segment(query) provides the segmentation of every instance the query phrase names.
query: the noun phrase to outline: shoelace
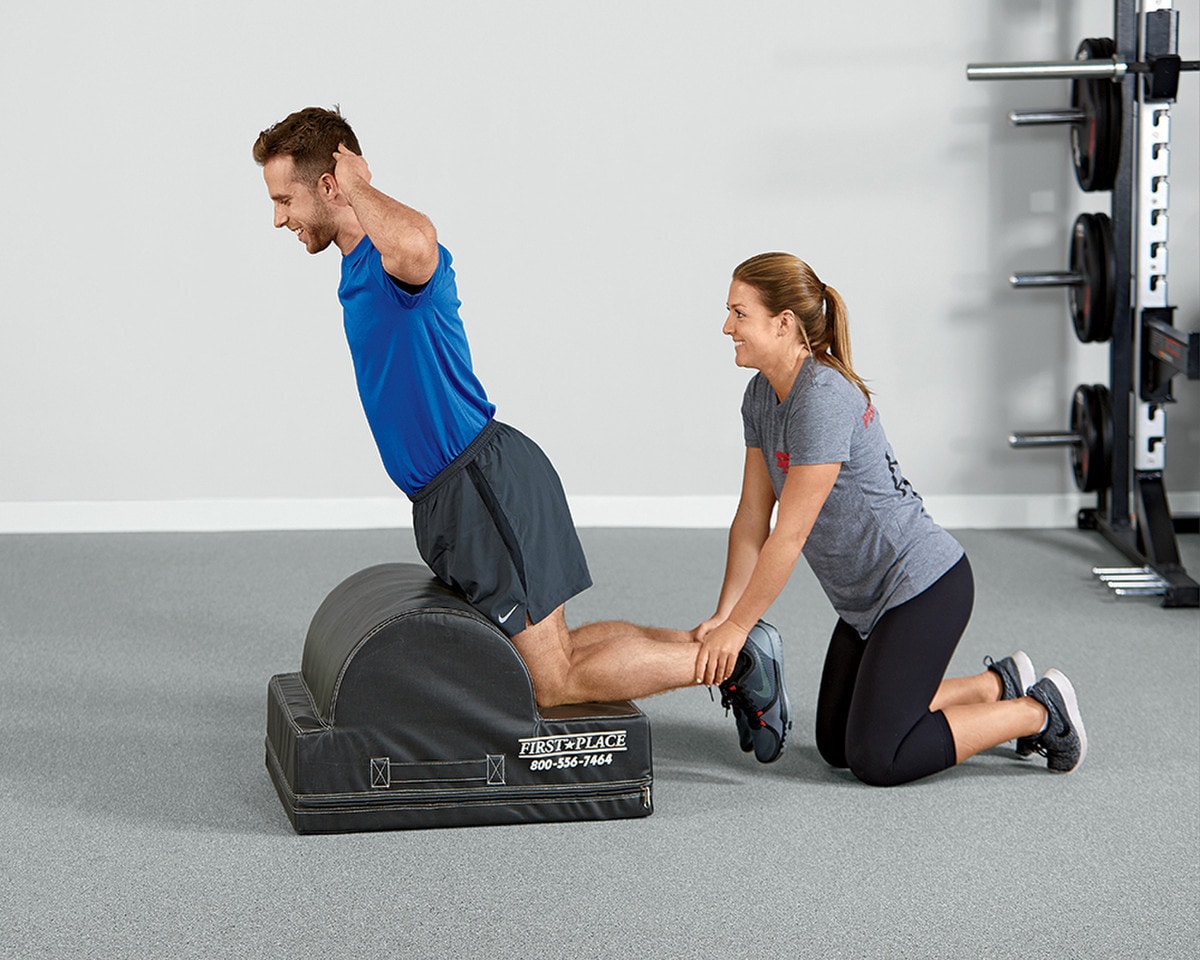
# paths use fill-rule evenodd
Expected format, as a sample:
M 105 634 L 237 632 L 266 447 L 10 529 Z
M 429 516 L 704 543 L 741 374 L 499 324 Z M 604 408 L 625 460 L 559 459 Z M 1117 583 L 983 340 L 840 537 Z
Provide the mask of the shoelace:
M 763 711 L 755 709 L 737 684 L 727 683 L 720 687 L 722 696 L 721 704 L 725 709 L 727 717 L 731 707 L 739 709 L 743 716 L 749 723 L 761 728 L 767 726 L 762 719 Z
M 725 711 L 725 715 L 728 716 L 731 707 L 734 705 L 732 697 L 726 691 L 723 685 L 721 688 L 721 705 Z M 710 695 L 710 701 L 715 703 L 715 698 L 713 694 L 713 688 L 710 684 L 707 688 Z

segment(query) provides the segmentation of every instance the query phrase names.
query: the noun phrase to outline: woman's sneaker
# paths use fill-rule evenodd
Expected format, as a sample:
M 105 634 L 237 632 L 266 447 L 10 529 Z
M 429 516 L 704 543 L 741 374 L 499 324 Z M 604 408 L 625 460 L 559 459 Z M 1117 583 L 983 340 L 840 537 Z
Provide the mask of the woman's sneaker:
M 1070 682 L 1059 670 L 1052 668 L 1046 672 L 1045 676 L 1029 689 L 1028 695 L 1037 700 L 1048 712 L 1047 728 L 1033 738 L 1036 751 L 1047 757 L 1049 770 L 1064 773 L 1073 771 L 1083 762 L 1087 751 L 1087 740 L 1074 689 Z
M 739 740 L 743 750 L 753 750 L 757 759 L 764 763 L 773 762 L 782 754 L 791 725 L 790 707 L 782 671 L 782 643 L 778 630 L 761 619 L 750 631 L 730 678 L 720 685 L 723 706 L 733 709 L 738 726 Z
M 1003 686 L 1001 700 L 1011 700 L 1025 696 L 1030 687 L 1036 683 L 1037 675 L 1031 660 L 1025 652 L 1019 650 L 999 661 L 993 661 L 991 657 L 984 657 L 985 666 L 999 676 Z M 1036 752 L 1033 737 L 1021 737 L 1016 740 L 1015 750 L 1019 757 L 1027 758 Z

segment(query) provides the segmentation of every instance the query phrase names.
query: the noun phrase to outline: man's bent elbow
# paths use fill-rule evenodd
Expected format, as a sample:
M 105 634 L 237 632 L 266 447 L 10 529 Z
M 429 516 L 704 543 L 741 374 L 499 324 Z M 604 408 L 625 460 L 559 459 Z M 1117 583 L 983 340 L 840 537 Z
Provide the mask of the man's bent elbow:
M 403 282 L 416 286 L 424 285 L 432 278 L 438 267 L 440 255 L 436 232 L 430 223 L 428 230 L 415 231 L 393 250 L 380 251 L 382 264 L 388 274 Z

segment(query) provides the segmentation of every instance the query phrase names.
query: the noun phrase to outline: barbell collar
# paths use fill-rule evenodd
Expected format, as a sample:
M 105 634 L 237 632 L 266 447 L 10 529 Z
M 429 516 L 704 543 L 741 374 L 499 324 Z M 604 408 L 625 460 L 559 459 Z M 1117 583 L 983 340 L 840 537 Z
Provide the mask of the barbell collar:
M 1129 63 L 1115 58 L 1109 59 L 1084 59 L 1064 61 L 1049 61 L 1022 63 L 987 63 L 967 64 L 967 80 L 1013 80 L 1030 79 L 1037 80 L 1060 79 L 1101 79 L 1122 80 L 1129 70 Z
M 1072 446 L 1080 445 L 1083 441 L 1078 434 L 1064 431 L 1040 432 L 1015 431 L 1010 434 L 1008 440 L 1009 446 L 1015 449 Z
M 1029 126 L 1075 124 L 1084 122 L 1088 116 L 1082 109 L 1063 109 L 1028 111 L 1014 111 L 1009 114 L 1009 120 L 1013 126 Z
M 1081 274 L 1069 272 L 1042 272 L 1038 273 L 1014 273 L 1009 278 L 1010 285 L 1015 288 L 1072 287 L 1085 286 L 1087 281 Z

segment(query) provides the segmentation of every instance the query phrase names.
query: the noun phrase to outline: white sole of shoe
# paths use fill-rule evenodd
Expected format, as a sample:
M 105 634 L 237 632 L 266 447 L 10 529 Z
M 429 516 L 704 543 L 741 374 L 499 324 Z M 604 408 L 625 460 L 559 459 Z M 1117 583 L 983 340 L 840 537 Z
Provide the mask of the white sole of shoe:
M 1052 682 L 1058 690 L 1063 699 L 1069 720 L 1080 741 L 1080 754 L 1076 764 L 1068 771 L 1054 771 L 1064 773 L 1073 772 L 1082 764 L 1087 752 L 1087 738 L 1080 714 L 1077 697 L 1072 685 L 1066 676 L 1056 668 L 1050 668 L 1044 676 Z
M 1027 691 L 1037 680 L 1036 671 L 1030 657 L 1023 650 L 1019 650 L 1010 655 L 1018 672 L 1018 679 L 1022 692 Z M 1016 756 L 1023 760 L 1029 760 L 1037 754 L 1029 753 L 1024 754 L 1017 752 Z M 1016 751 L 1016 744 L 1014 740 L 1014 751 Z
M 1011 655 L 1018 672 L 1019 680 L 1022 692 L 1027 691 L 1037 680 L 1036 671 L 1030 657 L 1023 650 L 1018 650 Z

